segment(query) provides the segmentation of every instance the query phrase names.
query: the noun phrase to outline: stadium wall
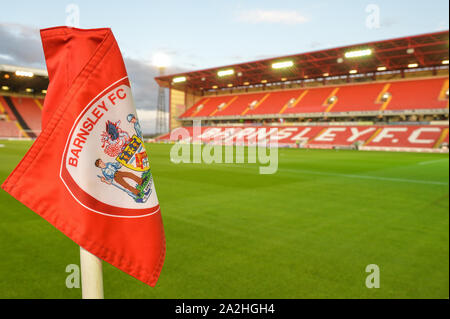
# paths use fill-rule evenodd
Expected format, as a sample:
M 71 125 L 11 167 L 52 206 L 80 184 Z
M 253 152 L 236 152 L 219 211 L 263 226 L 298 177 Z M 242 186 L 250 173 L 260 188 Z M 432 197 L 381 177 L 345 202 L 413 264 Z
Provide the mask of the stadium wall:
M 185 95 L 184 91 L 182 91 L 174 89 L 170 89 L 169 97 L 170 95 L 169 101 L 170 119 L 169 126 L 170 130 L 171 130 L 180 126 L 180 122 L 176 119 L 181 115 L 187 110 L 185 102 Z
M 449 134 L 449 125 L 369 125 L 335 125 L 293 126 L 251 126 L 233 127 L 229 126 L 201 127 L 189 127 L 174 129 L 171 134 L 167 134 L 158 138 L 157 141 L 166 142 L 196 142 L 231 145 L 236 144 L 249 145 L 258 144 L 261 139 L 266 139 L 277 143 L 278 147 L 313 148 L 322 148 L 326 149 L 339 148 L 349 148 L 365 150 L 400 151 L 429 152 L 448 152 Z M 188 139 L 184 134 L 188 133 Z

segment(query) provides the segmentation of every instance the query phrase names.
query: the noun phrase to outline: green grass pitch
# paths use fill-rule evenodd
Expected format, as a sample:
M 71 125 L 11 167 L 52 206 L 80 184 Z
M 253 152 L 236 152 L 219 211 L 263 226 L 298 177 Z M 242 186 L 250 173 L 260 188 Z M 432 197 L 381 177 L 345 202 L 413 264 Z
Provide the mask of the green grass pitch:
M 157 288 L 149 287 L 108 264 L 104 264 L 104 286 L 106 298 L 449 298 L 449 154 L 431 154 L 283 149 L 279 153 L 279 171 L 273 175 L 258 175 L 258 164 L 172 164 L 169 159 L 170 145 L 154 144 L 148 146 L 155 183 L 162 210 L 167 240 L 167 256 Z M 52 226 L 4 192 L 0 190 L 0 298 L 80 298 L 82 290 L 65 288 L 66 265 L 79 263 L 79 248 Z M 0 183 L 13 170 L 32 143 L 24 141 L 0 141 Z M 368 289 L 365 285 L 367 264 L 377 264 L 380 268 L 380 289 Z

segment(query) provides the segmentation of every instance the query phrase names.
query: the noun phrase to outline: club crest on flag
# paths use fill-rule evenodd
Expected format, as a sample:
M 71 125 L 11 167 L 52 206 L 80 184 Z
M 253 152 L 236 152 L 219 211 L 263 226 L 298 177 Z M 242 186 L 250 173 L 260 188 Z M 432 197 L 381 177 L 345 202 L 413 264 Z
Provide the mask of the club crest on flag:
M 149 168 L 149 163 L 147 155 L 143 143 L 141 139 L 134 134 L 128 143 L 123 149 L 121 153 L 117 156 L 116 160 L 125 166 L 133 170 L 138 171 L 147 171 Z
M 75 123 L 67 142 L 61 172 L 61 177 L 73 196 L 81 203 L 92 210 L 104 214 L 117 216 L 113 213 L 120 210 L 121 215 L 124 211 L 131 216 L 140 216 L 145 208 L 148 215 L 148 209 L 159 205 L 153 190 L 153 183 L 148 154 L 145 148 L 140 124 L 137 118 L 129 84 L 127 79 L 122 79 L 104 91 L 85 108 Z
M 144 172 L 148 170 L 150 167 L 147 155 L 140 131 L 137 131 L 130 139 L 130 134 L 121 129 L 120 126 L 121 121 L 120 120 L 116 122 L 107 121 L 105 131 L 101 134 L 102 147 L 104 150 L 105 154 L 115 158 L 118 162 L 132 170 Z M 136 119 L 135 125 L 139 123 Z M 128 114 L 133 116 L 135 118 L 133 114 Z M 140 137 L 135 134 L 141 135 Z

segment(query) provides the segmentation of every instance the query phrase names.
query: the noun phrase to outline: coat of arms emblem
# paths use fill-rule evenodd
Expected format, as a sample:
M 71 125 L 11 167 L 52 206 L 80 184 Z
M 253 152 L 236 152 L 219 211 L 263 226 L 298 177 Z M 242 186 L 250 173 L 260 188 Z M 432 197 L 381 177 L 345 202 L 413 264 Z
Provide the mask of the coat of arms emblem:
M 133 123 L 136 131 L 133 135 L 123 130 L 120 126 L 121 121 L 114 122 L 108 121 L 105 124 L 105 131 L 102 132 L 101 137 L 102 147 L 105 154 L 115 161 L 110 161 L 100 158 L 95 161 L 95 166 L 101 169 L 102 175 L 98 175 L 101 181 L 105 183 L 113 186 L 125 192 L 130 196 L 138 203 L 144 202 L 149 198 L 152 188 L 152 178 L 149 161 L 143 140 L 139 122 L 133 114 L 129 114 L 127 117 L 128 122 Z M 135 172 L 122 170 L 123 166 Z

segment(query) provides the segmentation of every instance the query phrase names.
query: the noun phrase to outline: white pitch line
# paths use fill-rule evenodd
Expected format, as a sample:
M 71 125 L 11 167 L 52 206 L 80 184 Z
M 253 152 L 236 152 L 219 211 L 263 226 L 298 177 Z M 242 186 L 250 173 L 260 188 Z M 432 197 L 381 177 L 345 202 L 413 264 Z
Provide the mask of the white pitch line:
M 418 165 L 426 165 L 435 163 L 444 161 L 448 161 L 450 159 L 446 158 L 444 159 L 435 160 L 429 161 L 419 162 Z
M 334 176 L 348 178 L 366 179 L 397 182 L 414 183 L 420 184 L 443 185 L 448 185 L 448 182 L 431 181 L 425 180 L 419 180 L 399 178 L 383 177 L 378 176 L 362 175 L 349 174 L 333 173 L 326 173 L 318 172 L 303 170 L 298 170 L 290 169 L 280 168 L 277 170 L 286 171 L 290 171 L 300 173 L 310 174 L 315 175 L 330 176 Z

